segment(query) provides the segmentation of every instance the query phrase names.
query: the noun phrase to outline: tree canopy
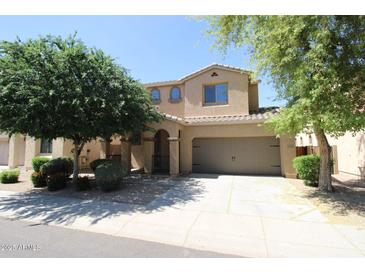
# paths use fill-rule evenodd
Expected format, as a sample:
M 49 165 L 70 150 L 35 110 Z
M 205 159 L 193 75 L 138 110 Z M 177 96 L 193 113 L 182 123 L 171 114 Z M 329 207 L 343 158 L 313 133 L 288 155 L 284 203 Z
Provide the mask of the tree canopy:
M 321 166 L 320 187 L 331 190 L 331 180 L 329 170 L 329 161 L 325 154 L 329 154 L 329 147 L 325 134 L 340 136 L 347 131 L 355 132 L 365 128 L 365 17 L 361 16 L 216 16 L 207 18 L 210 26 L 207 33 L 217 38 L 215 46 L 224 51 L 231 45 L 238 47 L 245 45 L 249 47 L 253 62 L 257 65 L 258 73 L 270 75 L 279 98 L 287 100 L 287 107 L 282 109 L 280 115 L 269 121 L 267 125 L 278 133 L 296 134 L 305 131 L 314 131 L 318 140 L 321 151 Z
M 122 135 L 132 131 L 144 130 L 149 122 L 159 121 L 160 116 L 151 105 L 146 91 L 142 85 L 131 77 L 126 70 L 117 64 L 114 59 L 98 49 L 89 48 L 74 35 L 64 39 L 60 37 L 49 36 L 23 41 L 19 39 L 13 42 L 5 41 L 0 42 L 0 130 L 10 134 L 22 134 L 37 138 L 54 139 L 60 137 L 73 140 L 77 157 L 85 143 L 98 137 L 108 138 L 115 134 Z

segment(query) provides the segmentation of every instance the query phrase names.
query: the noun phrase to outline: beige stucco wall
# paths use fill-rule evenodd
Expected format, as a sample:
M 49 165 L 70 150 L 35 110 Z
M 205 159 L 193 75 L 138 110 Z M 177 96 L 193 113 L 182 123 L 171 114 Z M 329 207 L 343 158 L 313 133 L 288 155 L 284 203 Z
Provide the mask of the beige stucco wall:
M 249 87 L 248 91 L 249 107 L 249 111 L 252 112 L 257 112 L 259 109 L 259 104 L 258 89 L 258 85 L 257 83 L 255 84 L 250 84 Z
M 8 165 L 10 168 L 14 168 L 18 166 L 23 166 L 25 163 L 25 151 L 26 143 L 25 139 L 26 139 L 23 135 L 17 134 L 13 135 L 12 135 L 9 141 Z
M 185 82 L 185 117 L 194 116 L 230 115 L 239 114 L 248 114 L 248 84 L 249 80 L 247 74 L 219 69 L 214 68 L 203 73 Z M 203 105 L 203 85 L 216 84 L 219 83 L 228 83 L 228 105 L 206 106 Z M 211 76 L 214 71 L 219 75 L 214 77 Z
M 143 140 L 141 140 L 141 145 L 132 145 L 131 150 L 131 160 L 132 168 L 139 169 L 143 168 L 144 166 L 144 157 L 143 144 Z
M 40 144 L 41 140 L 39 139 L 35 139 L 31 137 L 27 136 L 26 138 L 25 153 L 25 164 L 24 164 L 27 170 L 32 169 L 32 161 L 33 157 L 40 155 Z
M 176 116 L 180 117 L 184 117 L 184 106 L 185 90 L 184 85 L 171 85 L 167 86 L 159 86 L 147 88 L 150 93 L 152 89 L 157 88 L 160 92 L 160 98 L 161 98 L 160 102 L 155 104 L 156 108 L 160 111 L 166 113 Z M 181 96 L 181 100 L 178 102 L 170 102 L 170 92 L 173 87 L 178 87 L 180 88 Z
M 359 176 L 365 176 L 365 131 L 363 131 L 358 133 L 353 136 L 351 133 L 347 133 L 343 136 L 337 138 L 329 136 L 327 136 L 329 142 L 331 146 L 337 146 L 337 163 L 338 171 L 349 174 Z M 314 134 L 302 134 L 297 135 L 296 140 L 296 146 L 317 146 L 318 144 L 316 138 Z
M 86 163 L 85 165 L 84 163 L 84 167 L 88 168 L 90 163 L 95 160 L 100 158 L 100 142 L 96 140 L 93 140 L 93 141 L 86 143 L 81 153 L 80 152 L 80 157 L 85 157 Z
M 83 163 L 82 167 L 88 168 L 91 161 L 101 158 L 100 157 L 100 155 L 101 145 L 99 140 L 94 140 L 90 142 L 89 142 L 84 145 L 83 149 L 80 154 L 80 162 L 82 157 L 84 159 L 87 161 Z M 63 157 L 61 156 L 68 157 L 73 157 L 72 151 L 73 149 L 73 144 L 72 140 L 67 140 L 63 141 L 63 140 L 64 139 L 60 138 L 58 139 L 53 141 L 52 154 L 52 158 Z
M 179 117 L 201 116 L 226 115 L 249 114 L 249 78 L 247 74 L 235 71 L 227 70 L 217 68 L 213 68 L 186 80 L 178 85 L 165 85 L 155 86 L 149 85 L 147 89 L 150 93 L 152 89 L 157 88 L 160 92 L 161 101 L 155 105 L 158 110 Z M 213 105 L 205 106 L 203 103 L 203 95 L 204 85 L 217 84 L 220 83 L 227 83 L 228 87 L 228 104 L 222 105 Z M 252 100 L 251 105 L 252 110 L 258 109 L 258 89 L 257 84 L 252 84 L 250 87 L 250 96 Z M 170 102 L 170 90 L 175 86 L 180 87 L 182 100 L 178 103 Z M 218 76 L 211 76 L 215 72 Z

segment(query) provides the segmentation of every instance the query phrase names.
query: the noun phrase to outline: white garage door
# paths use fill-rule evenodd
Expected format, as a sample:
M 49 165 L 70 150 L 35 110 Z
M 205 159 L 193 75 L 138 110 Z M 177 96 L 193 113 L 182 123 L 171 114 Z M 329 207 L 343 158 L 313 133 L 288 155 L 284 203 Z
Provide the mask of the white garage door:
M 9 145 L 7 141 L 0 141 L 0 165 L 8 165 L 8 157 L 9 149 Z
M 193 172 L 208 173 L 246 174 L 269 175 L 281 175 L 280 158 L 280 140 L 273 137 L 247 137 L 245 138 L 199 138 L 193 140 Z

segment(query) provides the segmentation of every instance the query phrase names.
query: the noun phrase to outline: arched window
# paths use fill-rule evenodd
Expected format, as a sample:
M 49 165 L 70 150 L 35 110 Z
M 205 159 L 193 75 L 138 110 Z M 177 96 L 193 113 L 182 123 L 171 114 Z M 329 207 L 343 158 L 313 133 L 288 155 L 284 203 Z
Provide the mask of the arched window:
M 172 89 L 171 87 L 170 94 L 170 101 L 173 102 L 177 102 L 181 100 L 181 91 L 179 87 L 173 87 Z
M 151 95 L 151 101 L 154 103 L 159 103 L 160 101 L 160 91 L 158 89 L 154 88 L 153 90 L 152 88 Z

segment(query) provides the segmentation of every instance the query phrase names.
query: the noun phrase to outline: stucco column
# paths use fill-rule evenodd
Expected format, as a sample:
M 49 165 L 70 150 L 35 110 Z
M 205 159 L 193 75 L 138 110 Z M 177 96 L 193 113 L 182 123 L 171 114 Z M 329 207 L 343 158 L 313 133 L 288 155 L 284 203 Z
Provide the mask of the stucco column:
M 16 135 L 12 135 L 9 141 L 9 147 L 8 166 L 10 168 L 14 168 L 18 166 L 19 162 L 20 144 L 20 143 L 24 137 L 18 134 L 14 134 Z
M 143 144 L 144 158 L 144 172 L 148 174 L 151 174 L 153 170 L 153 161 L 152 157 L 154 152 L 154 138 L 152 137 L 145 137 L 144 140 Z
M 110 142 L 105 140 L 106 139 L 100 139 L 100 159 L 106 159 L 110 154 Z
M 296 178 L 296 171 L 294 170 L 292 161 L 296 156 L 296 150 L 295 139 L 296 138 L 285 135 L 284 136 L 280 136 L 280 147 L 281 163 L 281 167 L 282 175 L 288 178 Z
M 192 140 L 193 140 L 191 136 L 190 136 L 187 135 L 180 139 L 180 149 L 182 153 L 181 152 L 180 158 L 181 162 L 179 163 L 180 165 L 180 172 L 184 174 L 188 174 L 192 172 Z
M 173 176 L 178 176 L 180 172 L 179 163 L 179 138 L 177 137 L 169 137 L 168 140 L 169 140 L 169 144 L 170 156 L 169 155 L 170 161 L 170 175 Z
M 35 156 L 39 155 L 40 149 L 40 139 L 35 139 L 31 137 L 27 136 L 26 139 L 25 159 L 25 166 L 26 170 L 31 170 L 32 168 L 32 160 Z
M 121 140 L 121 162 L 123 166 L 127 167 L 129 173 L 131 169 L 131 141 L 129 137 L 122 137 Z
M 64 143 L 65 143 L 63 138 L 59 138 L 52 140 L 52 158 L 54 159 L 59 157 L 63 157 L 64 155 Z
M 337 145 L 333 145 L 332 148 L 332 154 L 334 162 L 333 171 L 334 174 L 338 174 L 339 173 L 338 166 L 338 158 L 337 149 Z

